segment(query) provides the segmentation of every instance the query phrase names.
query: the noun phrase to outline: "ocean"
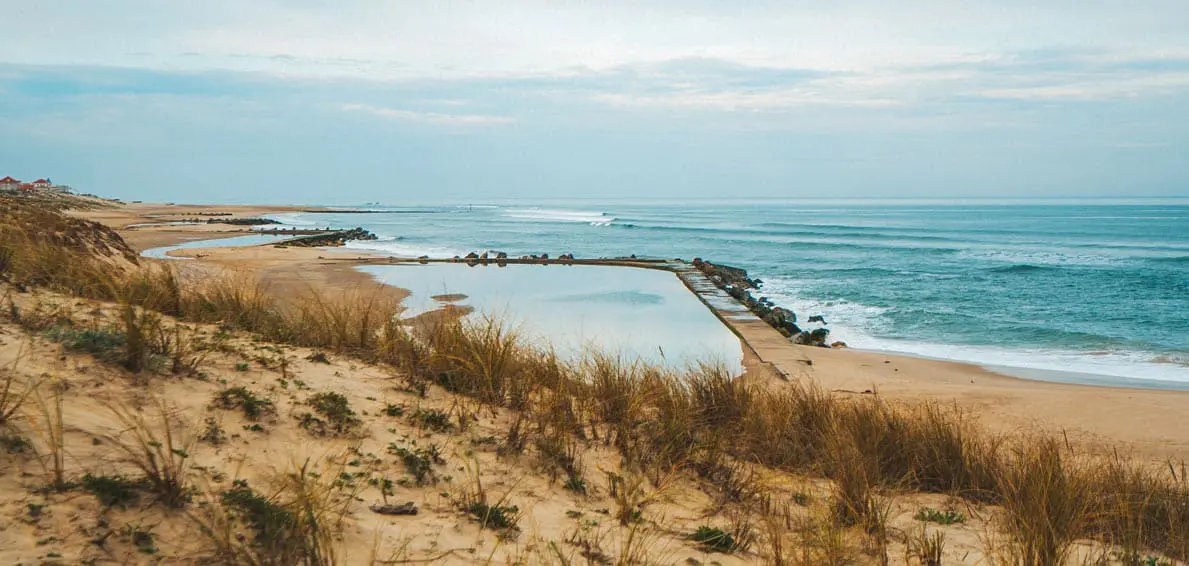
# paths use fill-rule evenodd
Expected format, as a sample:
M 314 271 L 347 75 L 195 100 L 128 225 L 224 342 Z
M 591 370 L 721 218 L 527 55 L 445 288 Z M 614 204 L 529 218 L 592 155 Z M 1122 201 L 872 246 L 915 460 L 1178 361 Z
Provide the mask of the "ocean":
M 1029 378 L 1162 387 L 1189 387 L 1189 199 L 1060 201 L 822 200 L 788 201 L 662 201 L 643 203 L 571 201 L 423 206 L 362 206 L 374 214 L 299 213 L 276 215 L 276 219 L 293 226 L 361 226 L 379 235 L 378 241 L 352 242 L 351 248 L 403 256 L 451 257 L 472 251 L 497 250 L 513 255 L 572 253 L 579 257 L 642 256 L 691 259 L 697 257 L 741 267 L 765 282 L 760 294 L 794 310 L 803 321 L 811 315 L 824 315 L 833 339 L 844 341 L 851 347 L 970 362 Z

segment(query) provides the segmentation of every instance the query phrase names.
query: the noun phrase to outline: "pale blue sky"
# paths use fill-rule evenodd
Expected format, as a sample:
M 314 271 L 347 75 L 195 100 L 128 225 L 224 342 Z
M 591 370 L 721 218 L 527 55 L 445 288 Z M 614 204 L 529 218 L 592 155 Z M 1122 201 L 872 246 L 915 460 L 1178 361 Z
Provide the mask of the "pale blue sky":
M 131 199 L 312 203 L 490 201 L 511 198 L 961 196 L 1189 196 L 1189 3 L 1184 0 L 848 0 L 787 2 L 435 2 L 210 0 L 183 4 L 158 0 L 0 1 L 0 176 L 51 177 L 84 190 Z

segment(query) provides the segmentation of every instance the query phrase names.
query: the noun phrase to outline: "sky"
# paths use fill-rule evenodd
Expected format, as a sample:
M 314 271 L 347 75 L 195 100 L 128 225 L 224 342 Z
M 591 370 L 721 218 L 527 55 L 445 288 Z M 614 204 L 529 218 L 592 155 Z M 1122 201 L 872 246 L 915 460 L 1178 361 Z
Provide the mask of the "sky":
M 490 202 L 519 199 L 944 197 L 1189 196 L 1189 0 L 878 0 L 506 2 L 455 1 L 168 0 L 0 0 L 0 176 L 47 177 L 86 192 L 139 200 L 316 204 Z

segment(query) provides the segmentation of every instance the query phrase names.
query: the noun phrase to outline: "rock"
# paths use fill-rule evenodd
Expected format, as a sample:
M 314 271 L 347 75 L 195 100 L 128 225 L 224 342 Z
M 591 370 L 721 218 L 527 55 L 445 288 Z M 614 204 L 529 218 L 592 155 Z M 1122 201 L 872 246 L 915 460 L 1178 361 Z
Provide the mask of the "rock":
M 418 515 L 418 509 L 414 502 L 410 501 L 399 505 L 374 505 L 370 506 L 370 510 L 378 514 L 385 515 Z
M 824 328 L 820 328 L 809 332 L 802 331 L 792 337 L 792 341 L 796 344 L 823 347 L 827 347 L 826 341 L 829 335 L 829 330 Z
M 299 237 L 276 244 L 279 247 L 309 247 L 342 246 L 348 241 L 363 240 L 376 240 L 377 236 L 364 229 L 358 227 L 348 230 L 335 230 L 320 234 Z
M 427 256 L 423 255 L 418 258 L 420 264 L 427 264 L 429 259 L 429 256 Z
M 846 343 L 841 341 L 836 341 L 830 344 L 831 349 L 832 348 L 846 348 L 848 347 Z
M 463 258 L 470 260 L 479 258 L 478 254 L 474 252 L 470 252 Z
M 504 252 L 497 252 L 496 255 L 496 259 L 507 259 L 508 255 Z
M 827 324 L 827 323 L 822 315 L 814 315 L 809 317 L 808 322 L 810 323 L 819 322 L 823 324 Z

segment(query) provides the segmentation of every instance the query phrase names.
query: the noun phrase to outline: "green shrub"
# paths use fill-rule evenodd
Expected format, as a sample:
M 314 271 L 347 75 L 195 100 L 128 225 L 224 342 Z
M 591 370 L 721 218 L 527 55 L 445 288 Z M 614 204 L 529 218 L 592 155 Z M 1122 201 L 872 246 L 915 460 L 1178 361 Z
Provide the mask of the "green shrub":
M 708 551 L 724 553 L 730 553 L 738 548 L 736 541 L 730 534 L 721 529 L 702 525 L 689 537 L 695 542 Z
M 943 525 L 950 525 L 965 522 L 966 518 L 960 513 L 951 510 L 941 511 L 931 508 L 926 507 L 920 509 L 914 517 L 917 521 L 931 522 Z
M 244 387 L 234 387 L 216 393 L 212 402 L 215 407 L 228 410 L 240 408 L 246 417 L 252 420 L 258 420 L 262 415 L 275 412 L 274 404 L 270 401 L 259 397 L 253 392 Z
M 443 411 L 436 409 L 423 409 L 419 408 L 410 416 L 410 420 L 420 428 L 427 429 L 437 432 L 448 432 L 454 429 L 454 425 L 450 420 L 449 414 Z
M 236 480 L 231 489 L 223 492 L 221 498 L 222 506 L 237 515 L 254 531 L 253 544 L 266 549 L 273 549 L 283 547 L 293 535 L 297 520 L 294 514 L 252 490 L 244 480 Z
M 86 474 L 82 479 L 81 485 L 84 490 L 94 495 L 104 507 L 118 506 L 124 508 L 139 501 L 142 492 L 146 490 L 147 486 L 144 480 L 132 480 L 119 475 L 101 476 Z
M 492 505 L 482 502 L 473 502 L 467 508 L 468 513 L 480 521 L 481 527 L 496 530 L 518 530 L 517 524 L 520 518 L 520 511 L 516 505 Z
M 388 447 L 388 452 L 399 457 L 407 470 L 414 478 L 418 486 L 437 483 L 437 476 L 433 469 L 434 464 L 444 464 L 445 461 L 436 445 L 432 445 L 427 449 L 418 448 L 410 449 L 391 443 Z
M 313 395 L 306 402 L 320 417 L 307 412 L 299 416 L 299 426 L 317 435 L 325 435 L 331 433 L 342 434 L 353 430 L 361 426 L 361 421 L 350 407 L 347 398 L 341 394 L 334 392 L 326 392 Z
M 113 328 L 101 329 L 77 329 L 65 327 L 55 327 L 46 332 L 46 337 L 53 341 L 61 343 L 66 350 L 73 352 L 85 352 L 105 361 L 113 362 L 121 360 L 121 351 L 126 343 L 126 336 L 121 332 Z
M 392 404 L 387 404 L 384 410 L 384 415 L 391 417 L 398 417 L 404 415 L 404 407 L 400 405 Z

